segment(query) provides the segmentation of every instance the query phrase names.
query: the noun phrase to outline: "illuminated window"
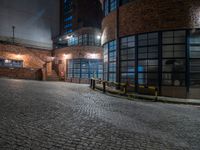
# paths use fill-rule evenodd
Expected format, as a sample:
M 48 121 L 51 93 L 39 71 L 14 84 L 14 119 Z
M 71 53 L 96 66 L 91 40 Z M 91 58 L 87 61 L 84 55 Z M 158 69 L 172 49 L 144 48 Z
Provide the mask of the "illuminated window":
M 64 19 L 65 22 L 70 21 L 71 21 L 73 17 L 71 16 L 68 17 Z
M 166 31 L 162 33 L 162 59 L 163 57 L 162 64 L 162 83 L 163 85 L 180 86 L 185 86 L 185 82 L 186 66 L 186 61 L 185 63 L 186 55 L 186 32 L 185 30 L 181 30 L 179 31 Z
M 71 78 L 80 78 L 85 79 L 96 78 L 100 78 L 102 79 L 103 74 L 103 70 L 102 70 L 103 68 L 102 61 L 93 59 L 72 59 L 74 60 L 69 60 L 68 63 L 68 77 Z
M 141 85 L 149 86 L 153 86 L 157 85 L 158 81 L 157 78 L 158 80 L 158 33 L 156 32 L 154 33 L 150 33 L 142 34 L 138 35 L 138 84 Z
M 128 82 L 130 83 L 134 83 L 135 81 L 135 36 L 129 36 L 127 37 L 121 38 L 121 44 L 120 42 L 121 48 L 121 53 L 120 57 L 121 61 L 121 82 L 124 83 Z
M 190 55 L 190 86 L 193 87 L 200 87 L 200 31 L 198 30 L 194 31 L 196 32 L 191 31 L 190 36 L 190 41 L 189 39 L 190 45 L 189 49 Z
M 110 12 L 116 10 L 117 4 L 117 0 L 105 0 L 104 3 L 104 14 L 106 15 Z
M 0 60 L 0 67 L 10 67 L 19 68 L 23 67 L 23 61 L 21 60 L 11 60 L 5 59 L 7 60 L 1 59 Z

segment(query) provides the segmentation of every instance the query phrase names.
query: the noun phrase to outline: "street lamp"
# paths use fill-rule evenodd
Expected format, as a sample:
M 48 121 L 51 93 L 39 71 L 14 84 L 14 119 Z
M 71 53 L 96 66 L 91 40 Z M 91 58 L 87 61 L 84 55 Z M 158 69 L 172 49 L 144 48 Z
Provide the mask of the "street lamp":
M 13 24 L 12 28 L 13 34 L 12 41 L 13 39 L 13 45 L 15 42 L 15 26 Z

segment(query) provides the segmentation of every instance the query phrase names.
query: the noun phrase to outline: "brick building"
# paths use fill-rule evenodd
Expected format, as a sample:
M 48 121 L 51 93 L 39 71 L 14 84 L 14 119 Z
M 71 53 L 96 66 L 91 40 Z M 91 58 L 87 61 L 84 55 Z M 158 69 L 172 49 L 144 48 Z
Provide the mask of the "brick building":
M 97 0 L 61 0 L 61 33 L 54 41 L 54 49 L 53 53 L 55 60 L 53 65 L 53 69 L 58 73 L 60 77 L 70 82 L 83 83 L 88 83 L 90 78 L 94 77 L 97 78 L 102 78 L 103 73 L 102 54 L 103 51 L 101 45 L 101 31 L 100 29 L 102 17 L 103 15 L 101 7 L 101 3 Z
M 102 44 L 104 48 L 104 79 L 110 81 L 121 83 L 129 83 L 135 85 L 135 91 L 139 93 L 148 93 L 148 88 L 153 87 L 158 88 L 160 95 L 167 96 L 187 98 L 199 98 L 200 82 L 200 0 L 169 0 L 165 1 L 159 0 L 155 0 L 151 1 L 147 0 L 101 0 L 105 16 L 102 22 Z
M 101 3 L 97 0 L 60 0 L 61 6 L 61 15 L 60 13 L 61 21 L 61 35 L 70 33 L 80 28 L 85 27 L 90 27 L 101 28 L 101 23 L 103 15 L 101 7 Z

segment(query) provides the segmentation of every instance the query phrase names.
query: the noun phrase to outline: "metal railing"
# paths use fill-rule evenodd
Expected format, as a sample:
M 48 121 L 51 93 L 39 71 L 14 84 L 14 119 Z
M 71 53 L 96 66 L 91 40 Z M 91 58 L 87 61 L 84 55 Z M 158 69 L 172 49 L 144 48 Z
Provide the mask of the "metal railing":
M 136 93 L 135 90 L 136 88 L 134 84 L 129 84 L 128 82 L 126 83 L 121 83 L 105 81 L 104 80 L 92 78 L 91 80 L 90 78 L 90 88 L 94 90 L 97 89 L 102 90 L 104 94 L 105 93 L 108 92 L 117 94 L 127 96 L 131 94 L 139 94 L 141 93 Z M 148 86 L 150 87 L 144 86 L 138 86 L 138 88 L 143 89 L 154 91 L 154 95 L 153 93 L 154 98 L 152 99 L 157 100 L 158 98 L 158 88 L 153 86 Z

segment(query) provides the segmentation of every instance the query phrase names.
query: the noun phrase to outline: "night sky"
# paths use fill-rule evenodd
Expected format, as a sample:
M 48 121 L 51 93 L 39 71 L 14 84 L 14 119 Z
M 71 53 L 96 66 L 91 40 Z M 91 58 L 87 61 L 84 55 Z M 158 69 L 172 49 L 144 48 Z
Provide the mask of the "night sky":
M 40 42 L 45 44 L 46 45 L 51 45 L 52 41 L 51 42 L 51 37 L 57 36 L 59 33 L 59 1 L 57 0 L 0 0 L 0 21 L 1 19 L 0 28 L 0 37 L 5 36 L 9 37 L 12 36 L 12 28 L 13 24 L 16 27 L 15 32 L 16 38 L 24 39 L 29 40 L 35 42 Z

